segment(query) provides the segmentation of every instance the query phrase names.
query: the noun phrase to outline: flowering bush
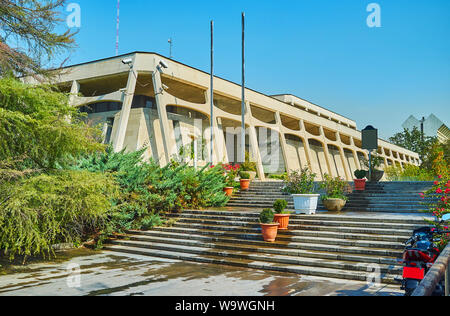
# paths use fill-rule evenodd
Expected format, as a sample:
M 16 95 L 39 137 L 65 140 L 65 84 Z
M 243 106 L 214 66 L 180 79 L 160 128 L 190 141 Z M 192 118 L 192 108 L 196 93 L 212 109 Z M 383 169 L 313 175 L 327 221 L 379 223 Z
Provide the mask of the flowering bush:
M 449 203 L 450 199 L 449 195 L 450 191 L 450 180 L 445 179 L 441 176 L 439 176 L 439 180 L 436 180 L 433 185 L 432 189 L 431 189 L 424 193 L 419 193 L 423 199 L 427 198 L 427 204 L 429 207 L 429 212 L 432 212 L 437 219 L 441 219 L 444 214 L 450 213 L 450 205 Z
M 231 164 L 226 164 L 222 166 L 226 174 L 226 183 L 227 187 L 234 187 L 236 178 L 240 169 L 240 165 L 236 164 L 235 165 Z
M 441 224 L 442 217 L 446 214 L 450 214 L 450 180 L 448 177 L 444 177 L 440 175 L 433 185 L 432 189 L 431 189 L 424 193 L 420 193 L 420 196 L 425 200 L 426 198 L 426 204 L 429 208 L 428 212 L 432 213 L 436 217 L 436 221 L 434 222 L 429 221 L 429 223 L 435 226 L 440 229 L 448 230 L 448 227 Z M 440 244 L 441 248 L 445 247 L 448 243 L 448 235 L 445 239 L 443 235 L 443 237 Z

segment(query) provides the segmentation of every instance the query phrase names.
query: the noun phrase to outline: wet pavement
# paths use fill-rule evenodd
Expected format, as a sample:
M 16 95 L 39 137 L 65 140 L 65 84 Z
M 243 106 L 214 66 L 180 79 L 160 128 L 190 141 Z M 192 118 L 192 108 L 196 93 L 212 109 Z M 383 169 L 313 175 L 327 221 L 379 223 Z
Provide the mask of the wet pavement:
M 280 273 L 226 266 L 192 263 L 133 255 L 128 255 L 104 251 L 95 251 L 84 249 L 59 252 L 56 259 L 50 261 L 34 260 L 24 265 L 17 263 L 11 264 L 4 258 L 0 257 L 0 296 L 99 296 L 103 295 L 118 296 L 398 296 L 403 295 L 397 286 L 389 286 L 383 285 L 370 287 L 366 283 L 303 276 L 287 273 Z

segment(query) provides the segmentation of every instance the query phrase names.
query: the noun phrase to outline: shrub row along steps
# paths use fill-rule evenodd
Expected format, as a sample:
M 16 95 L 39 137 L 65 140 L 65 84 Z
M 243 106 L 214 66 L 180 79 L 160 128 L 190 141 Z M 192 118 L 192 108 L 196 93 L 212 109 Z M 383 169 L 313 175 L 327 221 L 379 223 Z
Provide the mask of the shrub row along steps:
M 418 213 L 427 208 L 423 204 L 424 200 L 418 195 L 432 187 L 433 182 L 382 182 L 378 183 L 366 183 L 366 192 L 354 191 L 349 195 L 349 199 L 343 211 L 383 212 L 408 213 Z M 230 200 L 227 205 L 228 207 L 247 208 L 271 208 L 274 202 L 278 199 L 285 199 L 288 203 L 288 209 L 294 209 L 293 199 L 290 195 L 282 193 L 283 183 L 280 181 L 269 181 L 265 182 L 257 181 L 253 181 L 249 190 L 236 193 Z M 325 210 L 324 206 L 319 202 L 318 210 Z
M 369 274 L 374 271 L 372 265 L 376 265 L 381 274 L 381 282 L 394 285 L 394 277 L 401 275 L 401 267 L 396 260 L 402 256 L 403 244 L 411 234 L 412 230 L 425 224 L 420 217 L 407 218 L 397 216 L 363 217 L 331 215 L 291 215 L 289 231 L 279 232 L 276 243 L 267 243 L 263 241 L 258 220 L 259 214 L 254 212 L 202 211 L 187 210 L 179 214 L 167 214 L 171 218 L 177 219 L 172 227 L 158 227 L 150 231 L 129 231 L 127 235 L 110 241 L 104 248 L 111 251 L 205 263 L 221 264 L 331 278 L 366 281 Z

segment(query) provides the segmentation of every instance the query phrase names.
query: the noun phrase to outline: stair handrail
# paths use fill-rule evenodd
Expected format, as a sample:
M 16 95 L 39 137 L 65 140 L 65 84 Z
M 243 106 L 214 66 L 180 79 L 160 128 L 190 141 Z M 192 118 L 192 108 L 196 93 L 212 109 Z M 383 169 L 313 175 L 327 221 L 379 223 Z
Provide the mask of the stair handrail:
M 440 255 L 435 263 L 426 275 L 425 277 L 413 293 L 412 296 L 432 296 L 435 289 L 438 284 L 442 279 L 445 275 L 445 296 L 450 296 L 450 243 Z

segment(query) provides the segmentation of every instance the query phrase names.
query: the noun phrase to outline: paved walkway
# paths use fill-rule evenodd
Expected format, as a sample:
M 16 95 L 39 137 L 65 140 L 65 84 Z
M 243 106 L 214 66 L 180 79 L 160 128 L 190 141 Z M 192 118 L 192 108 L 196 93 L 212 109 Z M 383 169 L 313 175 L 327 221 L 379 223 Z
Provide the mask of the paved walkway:
M 330 296 L 401 296 L 399 287 L 390 286 L 370 287 L 366 283 L 306 277 L 285 273 L 277 273 L 223 266 L 189 263 L 178 261 L 82 249 L 60 253 L 56 259 L 50 262 L 31 262 L 25 266 L 11 265 L 4 259 L 0 258 L 0 296 L 11 296 L 15 295 L 32 296 L 48 295 L 69 296 L 104 295 L 124 296 L 133 295 L 158 296 Z M 80 275 L 68 273 L 76 270 L 76 266 L 80 266 Z

